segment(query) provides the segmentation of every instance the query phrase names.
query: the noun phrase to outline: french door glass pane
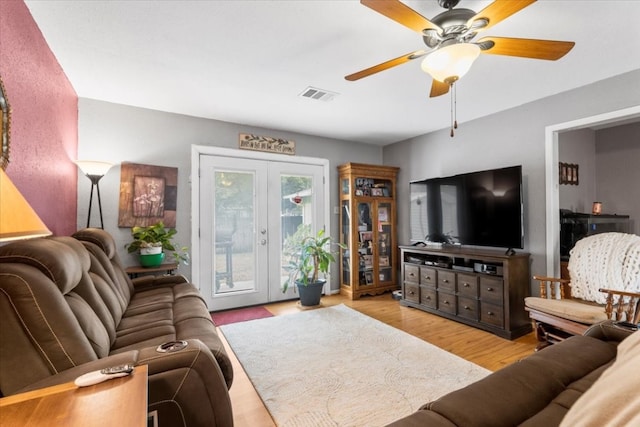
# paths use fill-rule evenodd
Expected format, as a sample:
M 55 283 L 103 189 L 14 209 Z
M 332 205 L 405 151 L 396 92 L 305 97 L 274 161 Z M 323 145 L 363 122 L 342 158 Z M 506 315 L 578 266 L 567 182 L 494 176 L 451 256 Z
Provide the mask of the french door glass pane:
M 213 222 L 215 226 L 215 234 L 213 268 L 215 276 L 214 294 L 224 294 L 247 291 L 255 289 L 255 261 L 256 255 L 255 240 L 255 173 L 251 172 L 225 171 L 219 169 L 215 173 L 215 205 Z
M 291 252 L 290 247 L 303 238 L 313 233 L 313 214 L 314 210 L 312 192 L 313 184 L 313 180 L 310 176 L 292 175 L 281 175 L 280 181 L 282 198 L 281 203 L 281 234 L 280 239 L 282 251 L 281 266 L 281 285 L 288 279 L 288 272 L 286 267 L 291 260 Z

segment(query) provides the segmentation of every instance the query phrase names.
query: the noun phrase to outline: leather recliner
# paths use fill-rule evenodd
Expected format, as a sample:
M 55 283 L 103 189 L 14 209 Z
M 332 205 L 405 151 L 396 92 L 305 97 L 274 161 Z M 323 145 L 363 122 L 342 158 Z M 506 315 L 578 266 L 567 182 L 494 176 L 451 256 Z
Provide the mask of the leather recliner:
M 148 365 L 148 409 L 155 412 L 160 426 L 230 426 L 234 423 L 228 390 L 234 377 L 230 362 L 198 290 L 181 277 L 161 278 L 153 285 L 153 279 L 143 279 L 139 289 L 127 277 L 118 261 L 112 237 L 102 230 L 88 229 L 78 233 L 78 239 L 71 237 L 41 238 L 16 242 L 0 247 L 0 391 L 5 396 L 73 380 L 81 374 L 106 367 L 127 363 Z M 170 341 L 186 341 L 186 347 L 174 352 L 158 353 L 158 346 Z

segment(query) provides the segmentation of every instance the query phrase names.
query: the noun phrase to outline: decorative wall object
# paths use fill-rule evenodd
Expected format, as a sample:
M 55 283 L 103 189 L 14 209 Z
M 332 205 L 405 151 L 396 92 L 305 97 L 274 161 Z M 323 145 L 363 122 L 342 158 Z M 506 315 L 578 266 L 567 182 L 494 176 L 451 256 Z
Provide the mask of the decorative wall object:
M 267 137 L 250 134 L 245 134 L 241 133 L 239 137 L 239 148 L 242 149 L 257 151 L 269 152 L 282 154 L 295 155 L 295 142 L 293 141 L 277 138 Z
M 9 154 L 10 124 L 11 110 L 1 76 L 0 77 L 0 169 L 6 169 L 9 162 Z
M 121 173 L 118 227 L 149 226 L 162 221 L 167 228 L 176 227 L 177 184 L 177 168 L 129 163 L 122 163 L 121 168 Z
M 578 164 L 565 163 L 561 162 L 559 164 L 559 183 L 563 185 L 579 185 L 579 176 L 578 172 L 579 168 Z

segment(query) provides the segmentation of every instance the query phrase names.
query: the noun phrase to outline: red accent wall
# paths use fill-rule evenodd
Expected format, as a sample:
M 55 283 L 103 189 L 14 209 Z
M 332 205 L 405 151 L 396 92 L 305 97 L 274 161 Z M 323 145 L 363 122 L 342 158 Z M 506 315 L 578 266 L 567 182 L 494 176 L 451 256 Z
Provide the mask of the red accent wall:
M 7 174 L 52 232 L 56 235 L 69 235 L 77 229 L 77 167 L 71 162 L 77 158 L 78 134 L 78 100 L 77 95 L 49 47 L 23 0 L 0 0 L 0 71 L 12 112 L 11 123 L 10 162 L 6 170 Z

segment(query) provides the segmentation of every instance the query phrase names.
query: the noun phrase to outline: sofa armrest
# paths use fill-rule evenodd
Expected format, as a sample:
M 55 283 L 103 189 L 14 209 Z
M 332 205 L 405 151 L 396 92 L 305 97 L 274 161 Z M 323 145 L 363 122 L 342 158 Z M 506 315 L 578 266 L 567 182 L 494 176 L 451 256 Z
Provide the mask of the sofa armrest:
M 620 324 L 618 322 L 611 320 L 607 320 L 593 325 L 586 330 L 583 335 L 593 337 L 604 341 L 615 342 L 620 342 L 637 330 Z
M 109 367 L 127 364 L 137 365 L 138 355 L 138 351 L 134 350 L 122 353 L 95 360 L 63 371 L 59 373 L 43 379 L 31 384 L 17 392 L 21 393 L 74 381 L 78 377 L 86 373 Z
M 146 276 L 142 276 L 131 279 L 133 285 L 136 290 L 143 289 L 156 286 L 171 285 L 179 283 L 188 283 L 187 279 L 181 275 L 173 275 L 153 276 L 150 275 Z
M 225 379 L 216 360 L 210 350 L 199 340 L 186 340 L 188 346 L 174 352 L 160 353 L 154 348 L 148 347 L 140 350 L 138 364 L 147 364 L 149 377 L 148 396 L 148 406 L 150 414 L 154 412 L 160 426 L 175 426 L 179 425 L 198 426 L 233 426 L 233 420 L 231 403 Z

